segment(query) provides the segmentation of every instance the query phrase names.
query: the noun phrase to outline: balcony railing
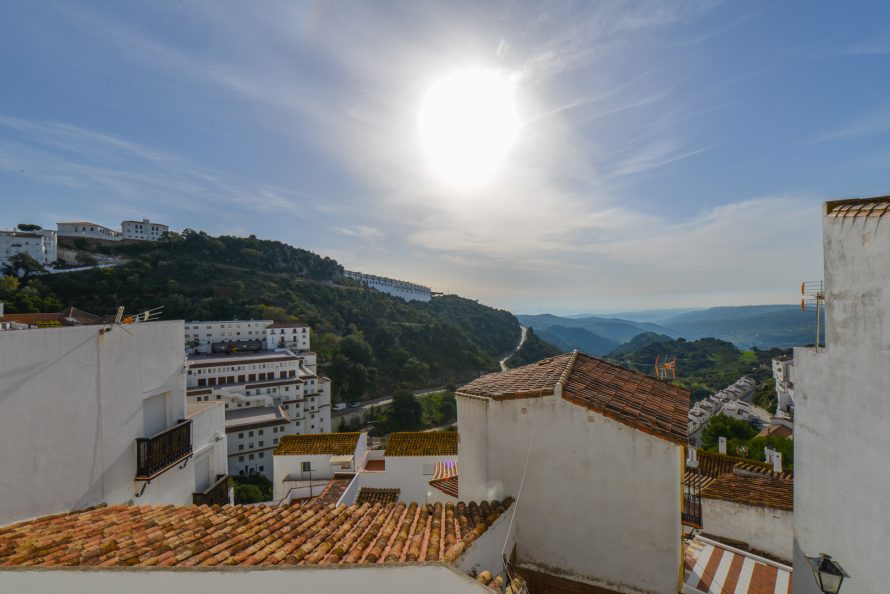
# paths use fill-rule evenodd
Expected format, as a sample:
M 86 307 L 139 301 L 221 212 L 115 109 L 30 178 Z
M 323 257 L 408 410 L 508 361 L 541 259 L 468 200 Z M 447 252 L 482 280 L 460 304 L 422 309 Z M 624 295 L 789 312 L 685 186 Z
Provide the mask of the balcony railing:
M 137 469 L 136 480 L 150 480 L 175 465 L 186 459 L 192 454 L 191 433 L 191 420 L 185 420 L 170 428 L 150 437 L 136 439 L 137 451 Z
M 681 523 L 686 526 L 696 528 L 702 528 L 702 504 L 700 490 L 692 489 L 693 490 L 684 491 L 683 506 L 681 517 Z
M 217 475 L 217 481 L 206 490 L 199 493 L 193 493 L 193 504 L 198 505 L 226 505 L 230 503 L 229 496 L 229 474 Z

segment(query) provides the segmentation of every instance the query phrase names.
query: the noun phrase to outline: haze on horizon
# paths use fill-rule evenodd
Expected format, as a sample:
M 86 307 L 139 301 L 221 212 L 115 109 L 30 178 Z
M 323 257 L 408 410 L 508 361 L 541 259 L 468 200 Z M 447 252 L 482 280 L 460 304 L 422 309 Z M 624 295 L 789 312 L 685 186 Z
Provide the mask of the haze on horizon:
M 86 219 L 112 226 L 124 219 L 147 217 L 174 227 L 280 240 L 334 258 L 350 269 L 410 280 L 520 313 L 574 313 L 795 302 L 798 282 L 821 278 L 820 205 L 825 199 L 888 194 L 890 51 L 886 3 L 778 2 L 471 2 L 159 2 L 155 3 L 55 2 L 6 3 L 0 10 L 0 68 L 5 90 L 0 96 L 0 227 Z

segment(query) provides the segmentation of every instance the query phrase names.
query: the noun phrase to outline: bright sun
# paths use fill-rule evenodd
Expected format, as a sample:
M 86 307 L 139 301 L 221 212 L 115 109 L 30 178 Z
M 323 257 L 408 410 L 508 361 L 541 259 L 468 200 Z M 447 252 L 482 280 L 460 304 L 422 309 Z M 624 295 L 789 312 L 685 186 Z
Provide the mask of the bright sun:
M 514 95 L 515 77 L 498 71 L 475 68 L 457 71 L 436 81 L 425 95 L 419 114 L 419 124 L 421 141 L 434 173 L 452 185 L 464 188 L 476 186 L 490 180 L 517 139 L 520 126 Z

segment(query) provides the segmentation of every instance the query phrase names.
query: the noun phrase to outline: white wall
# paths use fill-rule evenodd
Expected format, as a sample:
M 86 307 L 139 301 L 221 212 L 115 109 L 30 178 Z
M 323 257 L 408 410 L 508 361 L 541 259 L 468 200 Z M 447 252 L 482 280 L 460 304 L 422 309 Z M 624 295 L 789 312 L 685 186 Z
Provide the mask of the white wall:
M 256 568 L 252 567 L 215 567 L 211 570 L 195 569 L 162 570 L 154 568 L 120 569 L 0 570 L 0 583 L 4 592 L 64 592 L 68 594 L 155 594 L 162 592 L 186 592 L 224 594 L 242 594 L 246 592 L 288 592 L 296 594 L 312 594 L 322 592 L 359 592 L 373 594 L 489 594 L 493 592 L 456 569 L 439 563 L 382 566 L 346 565 L 320 568 L 312 566 Z
M 703 532 L 709 535 L 726 538 L 747 543 L 753 548 L 787 561 L 792 559 L 793 545 L 793 512 L 714 499 L 704 498 L 702 504 Z
M 675 594 L 680 566 L 680 490 L 682 471 L 680 447 L 570 403 L 557 396 L 487 402 L 458 395 L 458 422 L 460 429 L 460 500 L 518 497 L 515 524 L 518 562 L 537 570 L 604 587 L 629 592 Z M 531 436 L 534 435 L 523 490 L 519 496 L 519 486 Z
M 302 472 L 302 462 L 311 462 L 311 479 L 320 481 L 333 478 L 335 473 L 350 472 L 349 470 L 341 470 L 339 463 L 334 466 L 331 465 L 331 455 L 273 455 L 274 476 L 273 483 L 273 500 L 281 500 L 293 485 L 289 486 L 284 483 L 285 478 L 290 475 L 298 480 L 310 481 L 310 472 Z
M 181 320 L 116 327 L 101 335 L 104 325 L 0 332 L 0 433 L 4 444 L 0 451 L 0 465 L 5 477 L 0 483 L 0 524 L 100 503 L 151 502 L 190 503 L 194 485 L 194 472 L 188 465 L 183 471 L 174 467 L 150 483 L 142 498 L 133 498 L 141 484 L 133 482 L 136 472 L 136 437 L 143 437 L 143 399 L 167 392 L 166 419 L 169 426 L 185 416 L 184 382 Z
M 386 456 L 385 461 L 385 471 L 362 472 L 355 483 L 354 492 L 351 499 L 343 498 L 343 502 L 352 502 L 360 489 L 364 487 L 375 488 L 396 488 L 400 489 L 399 497 L 401 501 L 423 503 L 454 501 L 429 485 L 429 481 L 433 478 L 433 474 L 424 474 L 424 464 L 434 466 L 436 462 L 451 461 L 458 461 L 458 456 L 404 456 L 398 457 Z
M 195 492 L 203 491 L 215 482 L 217 475 L 228 473 L 227 448 L 227 439 L 224 429 L 225 418 L 223 402 L 214 402 L 200 405 L 190 405 L 189 409 L 194 409 L 198 412 L 190 412 L 189 417 L 192 421 L 192 440 L 194 455 L 192 465 L 197 475 L 197 468 L 202 464 L 208 463 L 209 469 L 209 478 L 210 484 L 204 484 L 203 477 L 196 479 Z
M 795 507 L 794 594 L 816 594 L 815 582 L 803 556 L 824 553 L 832 555 L 853 576 L 843 584 L 843 594 L 868 594 L 887 591 L 886 552 L 890 546 L 890 474 L 887 458 L 890 442 L 887 420 L 890 416 L 890 232 L 890 219 L 840 219 L 824 218 L 824 255 L 826 302 L 826 348 L 818 353 L 810 348 L 796 348 L 794 355 L 795 396 Z
M 491 526 L 468 547 L 458 560 L 456 564 L 458 568 L 467 573 L 475 569 L 477 574 L 487 570 L 496 576 L 504 571 L 503 554 L 509 558 L 515 544 L 515 523 L 510 523 L 514 510 L 512 506 L 507 511 L 499 516 Z

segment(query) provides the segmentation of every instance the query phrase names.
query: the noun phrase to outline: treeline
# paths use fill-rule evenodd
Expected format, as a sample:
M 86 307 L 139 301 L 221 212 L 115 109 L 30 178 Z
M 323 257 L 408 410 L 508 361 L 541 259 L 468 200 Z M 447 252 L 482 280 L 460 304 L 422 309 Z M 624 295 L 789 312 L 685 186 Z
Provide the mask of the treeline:
M 180 234 L 167 234 L 161 241 L 102 246 L 102 253 L 128 258 L 127 264 L 114 267 L 48 275 L 33 271 L 25 275 L 0 277 L 0 298 L 8 302 L 8 312 L 54 311 L 70 305 L 101 315 L 113 314 L 121 304 L 129 314 L 161 306 L 163 319 L 272 319 L 279 322 L 300 321 L 313 327 L 313 349 L 318 353 L 321 371 L 332 378 L 335 399 L 351 402 L 387 394 L 397 388 L 416 388 L 467 381 L 482 373 L 498 370 L 498 358 L 516 346 L 521 332 L 515 316 L 453 295 L 436 298 L 429 303 L 407 302 L 360 286 L 342 276 L 342 268 L 336 261 L 276 241 L 231 237 L 212 237 L 202 232 L 187 230 Z

